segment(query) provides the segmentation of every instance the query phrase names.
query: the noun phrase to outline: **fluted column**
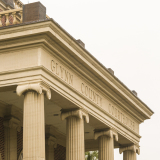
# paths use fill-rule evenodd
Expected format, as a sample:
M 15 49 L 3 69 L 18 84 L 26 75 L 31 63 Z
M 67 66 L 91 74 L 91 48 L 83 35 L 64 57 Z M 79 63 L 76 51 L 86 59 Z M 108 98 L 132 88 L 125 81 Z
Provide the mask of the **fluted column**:
M 16 118 L 12 117 L 5 117 L 4 123 L 2 124 L 4 124 L 5 140 L 5 160 L 17 160 L 17 131 L 20 131 L 21 127 L 20 125 L 20 121 Z
M 136 154 L 140 155 L 138 154 L 140 154 L 140 150 L 139 147 L 135 146 L 136 145 L 131 145 L 131 146 L 120 148 L 120 151 L 119 149 L 120 155 L 123 151 L 123 160 L 137 160 Z
M 105 131 L 95 132 L 95 139 L 98 139 L 99 145 L 99 160 L 114 160 L 114 137 L 117 142 L 118 140 L 118 136 L 117 132 L 110 130 L 107 131 Z
M 53 136 L 48 136 L 50 137 L 46 137 L 46 160 L 54 160 L 54 148 L 58 147 L 57 146 L 57 139 Z
M 89 115 L 80 110 L 73 110 L 75 111 L 63 112 L 62 112 L 61 116 L 62 120 L 66 119 L 66 160 L 83 160 L 85 159 L 85 155 L 84 153 L 85 149 L 84 142 L 84 121 L 85 119 L 86 123 L 89 123 Z
M 24 95 L 24 100 L 23 119 L 23 160 L 45 160 L 45 133 L 44 104 L 44 94 L 45 92 L 49 100 L 51 98 L 50 89 L 49 89 L 41 84 L 28 84 L 26 85 L 19 85 L 17 88 L 17 93 L 20 97 L 23 93 Z

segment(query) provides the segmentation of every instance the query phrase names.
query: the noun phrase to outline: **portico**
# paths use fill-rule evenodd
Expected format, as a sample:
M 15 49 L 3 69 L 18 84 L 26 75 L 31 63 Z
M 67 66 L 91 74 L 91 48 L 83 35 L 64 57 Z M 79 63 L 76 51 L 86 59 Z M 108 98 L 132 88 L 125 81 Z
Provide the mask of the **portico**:
M 0 27 L 0 116 L 4 123 L 5 131 L 3 134 L 7 138 L 0 137 L 5 141 L 4 146 L 0 148 L 0 152 L 3 159 L 11 160 L 12 153 L 11 148 L 6 147 L 7 140 L 15 148 L 18 143 L 15 139 L 13 141 L 9 135 L 11 129 L 14 129 L 15 133 L 11 132 L 17 137 L 17 129 L 20 133 L 23 127 L 23 147 L 21 147 L 21 152 L 23 149 L 23 159 L 26 160 L 85 160 L 85 151 L 99 150 L 99 160 L 114 160 L 114 148 L 119 148 L 121 153 L 123 152 L 123 160 L 136 160 L 136 156 L 140 151 L 139 144 L 141 136 L 139 134 L 139 127 L 142 122 L 152 116 L 153 111 L 144 103 L 106 68 L 99 62 L 76 40 L 62 28 L 52 19 L 41 19 L 37 21 L 26 22 L 6 27 Z M 16 149 L 16 159 L 22 156 Z

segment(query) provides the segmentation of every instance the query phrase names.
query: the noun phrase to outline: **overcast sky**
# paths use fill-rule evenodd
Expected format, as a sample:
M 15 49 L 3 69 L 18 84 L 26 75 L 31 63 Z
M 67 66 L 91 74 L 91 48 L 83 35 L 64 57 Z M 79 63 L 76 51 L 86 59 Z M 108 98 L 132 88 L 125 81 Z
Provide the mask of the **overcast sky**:
M 147 120 L 140 125 L 140 135 L 142 136 L 140 144 L 141 148 L 141 155 L 136 157 L 139 160 L 143 160 L 160 159 L 160 85 L 160 0 L 84 0 L 39 0 L 47 9 L 47 14 L 52 18 L 76 39 L 81 39 L 85 44 L 87 50 L 105 66 L 114 70 L 115 74 L 129 89 L 134 90 L 138 93 L 138 97 L 150 107 L 155 113 L 150 120 Z M 119 150 L 115 150 L 115 160 L 122 160 L 123 156 L 118 154 Z M 28 0 L 20 0 L 24 3 L 28 3 Z M 29 0 L 29 3 L 37 1 L 35 0 Z

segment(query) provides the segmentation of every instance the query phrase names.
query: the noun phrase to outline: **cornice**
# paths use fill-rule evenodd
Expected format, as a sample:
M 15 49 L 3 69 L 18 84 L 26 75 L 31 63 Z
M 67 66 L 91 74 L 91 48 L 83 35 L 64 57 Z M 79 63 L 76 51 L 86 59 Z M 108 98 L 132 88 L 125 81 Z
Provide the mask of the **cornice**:
M 66 49 L 71 51 L 69 52 L 75 52 L 76 54 L 76 58 L 84 62 L 87 67 L 88 70 L 92 71 L 96 76 L 100 76 L 101 77 L 101 81 L 112 88 L 120 97 L 124 99 L 137 110 L 145 114 L 146 115 L 145 119 L 148 119 L 153 113 L 154 112 L 137 97 L 121 82 L 113 75 L 101 64 L 87 51 L 77 43 L 77 41 L 72 37 L 64 30 L 54 21 L 50 19 L 45 21 L 40 21 L 36 23 L 27 23 L 19 25 L 15 25 L 15 27 L 7 27 L 3 28 L 3 33 L 1 32 L 2 30 L 0 30 L 0 35 L 5 35 L 6 33 L 6 36 L 1 36 L 0 40 L 8 38 L 7 33 L 8 35 L 10 34 L 10 38 L 17 38 L 17 36 L 14 37 L 14 31 L 16 34 L 17 30 L 19 32 L 25 31 L 26 32 L 18 35 L 22 37 L 28 35 L 35 35 L 39 33 L 45 33 L 53 39 L 62 44 L 59 44 L 68 48 Z M 32 32 L 29 31 L 31 28 L 35 30 Z M 24 26 L 26 27 L 21 27 Z M 27 32 L 28 29 L 28 33 Z
M 99 76 L 101 77 L 101 81 L 107 85 L 110 86 L 111 90 L 114 90 L 116 94 L 120 96 L 121 98 L 126 100 L 132 107 L 139 112 L 143 113 L 145 115 L 145 119 L 148 119 L 154 113 L 137 97 L 121 82 L 113 75 L 111 75 L 109 71 L 102 65 L 87 51 L 77 43 L 73 37 L 72 37 L 55 22 L 52 20 L 47 20 L 45 21 L 40 21 L 36 23 L 27 23 L 10 27 L 6 27 L 1 30 L 0 29 L 0 34 L 2 34 L 6 36 L 1 36 L 0 40 L 10 38 L 18 38 L 16 34 L 13 33 L 19 32 L 19 36 L 21 37 L 25 37 L 27 35 L 35 35 L 39 33 L 43 33 L 48 35 L 50 37 L 55 40 L 60 44 L 58 45 L 63 45 L 71 54 L 75 53 L 75 55 L 76 59 L 77 59 L 85 64 L 87 69 L 91 71 L 95 76 Z M 25 33 L 20 34 L 20 32 L 22 32 L 25 31 Z M 109 96 L 113 97 L 113 94 Z M 29 31 L 32 29 L 32 32 Z
M 2 50 L 3 46 L 0 47 L 2 49 L 0 49 L 1 51 L 0 52 L 4 53 L 10 51 L 15 50 L 16 45 L 18 45 L 18 48 L 16 49 L 21 49 L 26 48 L 27 43 L 30 44 L 30 47 L 35 47 L 37 46 L 45 48 L 47 50 L 54 50 L 53 45 L 48 43 L 51 40 L 47 40 L 47 36 L 46 35 L 42 36 L 43 35 L 39 36 L 41 37 L 37 36 L 36 40 L 32 41 L 31 36 L 27 41 L 27 39 L 22 43 L 18 43 L 19 39 L 17 42 L 15 41 L 17 40 L 13 41 L 16 42 L 16 43 L 11 45 L 11 47 L 9 44 L 7 49 L 3 48 Z M 140 116 L 141 115 L 137 116 L 138 114 L 135 113 L 131 110 L 134 108 L 128 108 L 129 104 L 127 105 L 126 103 L 125 105 L 122 103 L 125 103 L 121 100 L 120 99 L 118 100 L 116 96 L 114 96 L 110 93 L 110 89 L 105 89 L 105 85 L 101 86 L 101 84 L 96 81 L 93 81 L 93 79 L 90 79 L 90 77 L 87 73 L 83 72 L 79 69 L 81 68 L 76 68 L 78 69 L 74 70 L 77 74 L 79 74 L 83 75 L 88 83 L 92 83 L 91 82 L 97 86 L 97 90 L 99 90 L 105 95 L 109 95 L 110 98 L 113 102 L 113 100 L 119 104 L 125 109 L 129 112 L 131 112 L 132 115 L 136 117 L 142 122 L 147 118 L 145 117 L 144 117 L 141 119 L 138 118 L 142 117 Z M 72 69 L 77 67 L 71 59 L 68 63 L 66 58 L 65 60 L 63 56 L 64 64 L 66 61 L 66 65 L 67 63 L 71 64 L 72 68 Z M 57 53 L 58 53 L 57 49 L 56 52 Z M 64 55 L 63 53 L 62 55 Z M 8 71 L 7 73 L 9 73 Z M 36 45 L 33 45 L 34 44 Z

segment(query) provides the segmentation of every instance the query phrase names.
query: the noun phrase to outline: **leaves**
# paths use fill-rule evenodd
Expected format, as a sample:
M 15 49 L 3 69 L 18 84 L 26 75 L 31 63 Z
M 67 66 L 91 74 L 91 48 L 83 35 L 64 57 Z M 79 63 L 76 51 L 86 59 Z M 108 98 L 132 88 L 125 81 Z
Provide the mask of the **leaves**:
M 85 160 L 98 160 L 98 151 L 88 151 L 90 152 L 85 152 Z

